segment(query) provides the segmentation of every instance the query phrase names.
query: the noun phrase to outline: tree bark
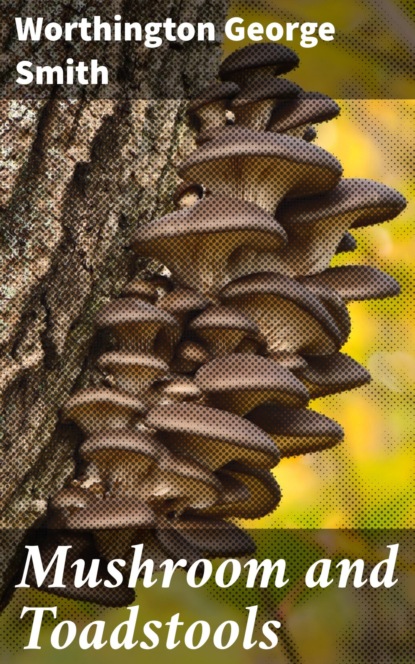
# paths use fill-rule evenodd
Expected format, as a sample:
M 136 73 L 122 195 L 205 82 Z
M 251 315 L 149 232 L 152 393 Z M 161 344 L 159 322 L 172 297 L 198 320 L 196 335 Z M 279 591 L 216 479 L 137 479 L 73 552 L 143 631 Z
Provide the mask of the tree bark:
M 121 45 L 117 54 L 119 67 L 127 74 L 119 79 L 113 99 L 98 99 L 87 89 L 81 99 L 65 99 L 53 92 L 41 99 L 2 99 L 0 207 L 0 394 L 3 402 L 0 423 L 1 460 L 0 465 L 0 496 L 2 536 L 0 562 L 0 597 L 5 598 L 24 533 L 39 522 L 46 513 L 48 499 L 74 474 L 74 430 L 60 423 L 59 412 L 71 393 L 90 380 L 91 359 L 94 355 L 94 318 L 101 307 L 118 293 L 135 271 L 135 259 L 128 243 L 137 226 L 169 210 L 169 196 L 177 181 L 175 166 L 192 146 L 193 138 L 185 123 L 185 97 L 204 86 L 206 72 L 214 77 L 220 55 L 220 44 L 205 43 L 192 50 L 187 44 L 177 48 L 142 49 Z M 226 13 L 226 0 L 163 0 L 157 4 L 158 14 L 193 23 L 212 21 L 220 31 Z M 123 17 L 144 23 L 151 20 L 151 8 L 132 0 L 117 4 Z M 42 4 L 34 0 L 19 8 L 19 16 L 42 16 Z M 3 64 L 10 53 L 10 39 L 3 35 Z M 137 84 L 151 91 L 145 99 L 136 99 Z M 111 20 L 117 11 L 101 5 L 101 13 Z

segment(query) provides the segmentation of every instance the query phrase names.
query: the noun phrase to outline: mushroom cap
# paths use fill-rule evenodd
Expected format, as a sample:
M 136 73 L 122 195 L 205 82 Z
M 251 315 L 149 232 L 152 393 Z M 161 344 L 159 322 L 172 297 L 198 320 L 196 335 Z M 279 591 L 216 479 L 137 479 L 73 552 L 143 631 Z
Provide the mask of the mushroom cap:
M 202 335 L 204 330 L 216 330 L 229 329 L 240 330 L 245 333 L 255 336 L 259 334 L 259 329 L 256 323 L 250 317 L 234 308 L 222 306 L 215 306 L 207 309 L 201 314 L 194 318 L 188 328 Z
M 266 470 L 254 468 L 239 462 L 231 462 L 224 468 L 216 473 L 224 485 L 223 501 L 203 512 L 210 516 L 229 516 L 246 519 L 256 519 L 261 518 L 274 511 L 281 499 L 281 490 L 272 473 Z
M 332 289 L 346 302 L 373 299 L 380 299 L 397 295 L 400 291 L 400 287 L 397 281 L 385 272 L 373 267 L 361 265 L 349 265 L 329 268 L 321 273 L 308 277 L 301 278 L 302 283 L 308 287 L 313 284 L 317 284 L 327 286 Z
M 220 519 L 214 519 L 198 516 L 186 516 L 179 518 L 173 519 L 159 526 L 157 535 L 161 545 L 167 553 L 175 558 L 185 558 L 189 564 L 204 557 L 215 558 L 224 558 L 232 556 L 241 556 L 255 553 L 255 544 L 249 535 L 234 524 Z
M 141 278 L 137 277 L 126 284 L 121 294 L 122 297 L 130 297 L 137 298 L 150 303 L 153 304 L 156 302 L 158 295 L 155 285 Z
M 280 169 L 285 168 L 292 172 L 293 164 L 297 165 L 294 181 L 287 195 L 291 197 L 312 195 L 329 190 L 336 185 L 342 173 L 342 167 L 335 157 L 321 148 L 296 137 L 268 132 L 258 132 L 245 127 L 229 126 L 216 133 L 212 132 L 212 138 L 198 147 L 179 168 L 179 175 L 185 179 L 194 179 L 201 182 L 215 193 L 221 180 L 228 180 L 234 163 L 244 163 L 252 162 L 251 170 L 255 169 L 257 179 L 270 178 L 270 170 L 277 177 Z
M 103 455 L 110 459 L 116 457 L 117 453 L 121 452 L 131 453 L 144 458 L 156 461 L 161 461 L 166 455 L 166 450 L 150 431 L 138 430 L 121 429 L 119 430 L 104 430 L 90 436 L 80 447 L 80 453 L 81 457 L 87 460 L 91 460 L 98 455 Z
M 285 276 L 272 273 L 264 273 L 240 278 L 229 284 L 221 291 L 219 297 L 222 302 L 236 304 L 256 321 L 268 342 L 270 351 L 304 352 L 311 355 L 332 353 L 336 351 L 344 341 L 344 335 L 328 311 L 312 293 L 298 282 Z
M 187 288 L 177 287 L 161 299 L 158 306 L 169 313 L 175 316 L 181 316 L 188 313 L 189 315 L 195 312 L 204 310 L 210 303 L 210 299 L 194 290 Z
M 160 394 L 168 399 L 180 401 L 195 400 L 200 399 L 203 395 L 202 391 L 191 378 L 181 376 L 176 378 L 163 387 Z
M 342 428 L 333 420 L 317 412 L 307 409 L 275 406 L 275 404 L 264 404 L 249 414 L 249 420 L 264 429 L 274 440 L 281 452 L 282 458 L 320 451 L 332 447 L 342 441 L 344 436 Z
M 376 224 L 389 220 L 397 216 L 404 208 L 406 204 L 404 197 L 395 190 L 381 183 L 367 179 L 345 179 L 341 180 L 334 188 L 321 195 L 306 199 L 284 202 L 278 211 L 278 219 L 286 230 L 297 227 L 301 231 L 301 225 L 305 224 L 309 225 L 325 219 L 334 221 L 341 215 L 350 215 L 350 228 L 354 228 Z
M 351 321 L 349 312 L 344 301 L 336 291 L 328 285 L 317 280 L 310 279 L 306 281 L 299 277 L 299 280 L 321 303 L 333 318 L 341 334 L 344 343 L 350 335 L 351 329 Z
M 100 387 L 92 387 L 81 390 L 70 398 L 63 408 L 63 417 L 65 421 L 72 420 L 76 422 L 83 430 L 89 431 L 91 422 L 94 426 L 94 430 L 99 430 L 101 425 L 105 428 L 105 418 L 110 419 L 112 415 L 115 417 L 132 417 L 137 414 L 143 414 L 146 410 L 146 406 L 140 399 L 112 389 Z
M 210 85 L 203 89 L 199 95 L 189 103 L 187 112 L 191 117 L 198 114 L 196 113 L 203 107 L 211 104 L 217 102 L 229 100 L 236 96 L 240 89 L 236 83 L 229 81 L 230 82 L 213 81 Z
M 242 92 L 234 99 L 231 106 L 232 110 L 236 110 L 242 107 L 265 100 L 284 100 L 297 97 L 302 89 L 296 84 L 286 79 L 275 78 L 271 77 L 265 77 L 258 80 L 252 80 L 244 87 Z
M 131 297 L 127 297 L 113 300 L 101 310 L 96 319 L 98 327 L 107 327 L 132 323 L 156 323 L 164 326 L 178 328 L 178 323 L 170 314 L 151 304 L 137 300 Z
M 260 68 L 271 68 L 275 75 L 286 73 L 298 66 L 299 62 L 299 58 L 297 54 L 287 47 L 281 44 L 262 43 L 249 45 L 230 54 L 222 63 L 219 69 L 219 73 L 222 80 L 232 80 L 235 74 L 240 74 L 247 70 L 254 70 Z
M 304 125 L 323 122 L 335 118 L 340 112 L 340 108 L 336 102 L 326 95 L 314 92 L 301 92 L 295 99 L 288 101 L 276 107 L 270 123 L 267 129 L 278 132 L 285 132 Z
M 273 442 L 258 428 L 246 420 L 234 414 L 198 404 L 183 403 L 179 404 L 157 406 L 149 412 L 146 418 L 146 424 L 161 432 L 163 441 L 174 446 L 180 453 L 187 453 L 189 449 L 203 461 L 214 463 L 217 468 L 222 466 L 234 459 L 243 461 L 267 468 L 275 466 L 278 462 L 278 452 Z
M 196 373 L 195 380 L 201 389 L 208 394 L 214 405 L 243 415 L 262 403 L 271 401 L 290 405 L 303 406 L 308 403 L 309 397 L 307 389 L 290 371 L 270 358 L 253 355 L 232 354 L 227 356 L 217 358 L 206 364 Z
M 143 353 L 137 353 L 118 351 L 111 351 L 100 356 L 97 365 L 103 368 L 107 368 L 110 370 L 123 367 L 128 368 L 146 369 L 156 376 L 161 376 L 166 374 L 170 371 L 167 363 L 151 354 Z
M 285 240 L 285 234 L 272 216 L 257 206 L 244 200 L 221 197 L 209 197 L 189 208 L 168 215 L 141 228 L 135 236 L 133 243 L 137 252 L 161 260 L 172 272 L 177 280 L 187 286 L 205 294 L 214 294 L 227 281 L 229 264 L 234 253 L 247 245 L 255 249 L 279 248 Z
M 322 357 L 307 357 L 307 368 L 300 370 L 298 374 L 307 386 L 310 393 L 311 398 L 315 398 L 348 390 L 361 386 L 369 382 L 371 378 L 369 372 L 361 365 L 356 361 L 344 353 L 334 353 L 334 354 Z
M 240 244 L 246 242 L 256 244 L 260 241 L 264 246 L 279 247 L 285 240 L 285 234 L 273 217 L 254 204 L 238 199 L 231 199 L 223 197 L 211 197 L 202 201 L 188 209 L 174 212 L 152 222 L 140 228 L 133 241 L 134 250 L 143 255 L 150 255 L 159 259 L 167 265 L 174 260 L 174 252 L 179 251 L 185 238 L 193 238 L 199 246 L 201 239 L 204 235 L 221 234 L 220 242 L 226 242 L 226 234 L 238 232 L 241 236 Z M 187 254 L 183 255 L 183 248 L 181 259 L 191 260 Z M 255 242 L 255 233 L 259 239 Z

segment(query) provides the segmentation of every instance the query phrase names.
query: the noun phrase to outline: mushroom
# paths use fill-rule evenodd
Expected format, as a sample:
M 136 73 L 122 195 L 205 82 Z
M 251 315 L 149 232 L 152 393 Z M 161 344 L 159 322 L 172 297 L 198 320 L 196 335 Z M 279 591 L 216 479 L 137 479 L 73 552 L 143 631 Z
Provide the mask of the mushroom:
M 282 44 L 262 43 L 260 44 L 252 44 L 234 52 L 223 61 L 219 69 L 220 78 L 225 81 L 229 80 L 234 81 L 240 85 L 245 85 L 253 80 L 261 80 L 264 75 L 277 75 L 286 73 L 297 67 L 299 63 L 299 59 L 296 53 Z
M 160 398 L 160 405 L 186 401 L 195 401 L 200 400 L 203 396 L 203 392 L 192 379 L 184 376 L 180 376 L 163 386 L 159 392 Z
M 92 387 L 79 391 L 69 399 L 63 409 L 63 416 L 66 421 L 73 420 L 87 435 L 105 429 L 123 429 L 133 425 L 136 420 L 145 412 L 146 408 L 145 404 L 137 398 L 113 389 L 98 387 Z
M 127 297 L 136 298 L 145 302 L 152 304 L 156 302 L 158 295 L 157 290 L 155 284 L 150 283 L 150 282 L 138 277 L 137 277 L 126 285 L 121 294 L 121 297 Z
M 285 268 L 291 276 L 312 274 L 320 272 L 328 267 L 346 231 L 353 228 L 379 223 L 395 217 L 403 208 L 405 201 L 395 190 L 370 180 L 352 179 L 343 179 L 336 187 L 322 195 L 295 201 L 284 202 L 278 211 L 278 219 L 288 233 L 288 243 L 280 253 L 279 257 Z
M 281 490 L 272 473 L 266 470 L 254 468 L 239 462 L 231 462 L 224 468 L 216 473 L 223 484 L 224 490 L 219 503 L 203 512 L 209 516 L 229 516 L 246 519 L 257 519 L 265 516 L 273 511 L 279 505 L 281 498 Z
M 275 466 L 278 462 L 279 456 L 274 444 L 260 429 L 244 419 L 234 414 L 198 404 L 183 403 L 181 404 L 158 406 L 151 410 L 146 417 L 146 424 L 160 432 L 164 443 L 176 453 L 184 455 L 189 454 L 200 461 L 212 470 L 217 470 L 233 460 L 238 460 L 261 467 L 269 468 Z
M 259 426 L 271 436 L 280 451 L 281 457 L 288 457 L 320 451 L 334 446 L 343 440 L 343 430 L 335 421 L 317 412 L 302 408 L 281 407 L 274 404 L 264 404 L 249 414 L 249 420 Z
M 370 382 L 370 374 L 363 366 L 347 355 L 342 353 L 336 353 L 323 357 L 306 357 L 307 367 L 299 370 L 297 374 L 308 388 L 311 398 L 316 398 L 356 388 Z
M 300 352 L 312 355 L 324 355 L 336 352 L 344 341 L 344 336 L 331 315 L 313 294 L 299 283 L 285 276 L 270 273 L 243 277 L 226 286 L 219 295 L 220 301 L 238 308 L 258 323 L 262 335 L 267 339 L 269 353 L 280 352 L 293 353 Z
M 121 496 L 133 496 L 138 493 L 139 486 L 147 476 L 154 465 L 161 462 L 166 455 L 166 451 L 150 432 L 123 429 L 118 431 L 110 430 L 102 431 L 89 437 L 80 448 L 80 454 L 82 458 L 93 465 L 106 488 L 111 494 L 117 494 Z
M 301 90 L 299 86 L 285 79 L 266 77 L 259 80 L 253 80 L 244 87 L 243 93 L 234 99 L 232 103 L 232 111 L 234 112 L 236 124 L 244 126 L 257 131 L 265 130 L 271 118 L 274 108 L 284 103 L 285 100 L 297 97 Z
M 110 302 L 99 314 L 96 321 L 98 326 L 111 328 L 123 350 L 134 352 L 154 353 L 166 360 L 170 359 L 173 347 L 180 335 L 179 324 L 175 318 L 158 307 L 132 298 L 123 298 Z
M 391 276 L 376 268 L 368 266 L 357 265 L 344 266 L 329 268 L 322 273 L 301 279 L 302 283 L 308 287 L 316 284 L 330 287 L 341 298 L 346 302 L 373 299 L 380 299 L 397 295 L 400 291 L 400 286 Z
M 214 296 L 227 279 L 227 268 L 233 253 L 245 245 L 259 250 L 268 247 L 272 250 L 280 247 L 285 240 L 285 235 L 278 223 L 269 215 L 255 205 L 240 200 L 217 197 L 212 197 L 202 201 L 188 209 L 170 214 L 140 228 L 134 239 L 134 248 L 137 253 L 146 256 L 154 256 L 169 267 L 177 281 L 186 287 L 191 288 L 205 296 Z
M 259 329 L 256 323 L 245 314 L 232 307 L 217 306 L 207 309 L 190 323 L 189 328 L 207 347 L 211 355 L 215 356 L 224 355 L 231 353 L 237 349 L 243 340 L 253 340 L 252 348 L 260 349 L 263 344 L 259 338 Z
M 197 98 L 191 101 L 188 107 L 188 114 L 194 127 L 199 131 L 203 129 L 209 129 L 213 127 L 226 125 L 226 112 L 230 105 L 231 99 L 237 95 L 239 91 L 239 86 L 232 82 L 219 82 L 215 81 L 200 93 Z
M 340 113 L 340 108 L 336 102 L 326 95 L 314 92 L 306 92 L 302 91 L 297 97 L 276 106 L 269 124 L 267 130 L 272 132 L 285 133 L 303 138 L 306 130 L 312 125 L 318 123 L 325 122 L 334 118 Z
M 210 303 L 209 299 L 196 291 L 188 288 L 183 288 L 177 287 L 163 298 L 162 299 L 159 304 L 160 308 L 172 315 L 179 320 L 182 325 L 186 323 L 188 318 L 200 311 L 203 311 Z
M 255 553 L 255 544 L 249 535 L 234 524 L 223 520 L 192 516 L 183 516 L 183 517 L 164 521 L 157 531 L 157 536 L 166 553 L 176 558 L 184 558 L 189 565 L 196 561 L 206 557 L 215 558 L 224 558 L 232 556 L 242 556 Z
M 173 195 L 173 201 L 177 209 L 181 209 L 190 207 L 204 198 L 207 193 L 202 185 L 194 182 L 182 182 L 177 188 Z
M 125 392 L 140 396 L 147 403 L 151 397 L 149 391 L 151 386 L 156 380 L 166 376 L 169 372 L 169 366 L 162 360 L 150 354 L 115 351 L 103 354 L 98 361 L 98 366 L 109 371 L 114 377 L 117 388 Z
M 318 299 L 334 320 L 341 335 L 341 345 L 347 341 L 351 331 L 351 322 L 348 310 L 343 300 L 337 292 L 332 288 L 324 283 L 311 279 L 306 281 L 302 279 L 299 281 Z
M 242 416 L 246 414 L 264 402 L 271 402 L 302 407 L 308 403 L 309 397 L 307 390 L 298 378 L 293 375 L 289 370 L 271 359 L 253 355 L 234 354 L 218 358 L 206 364 L 196 373 L 195 380 L 201 389 L 206 392 L 212 405 L 235 413 Z
M 295 137 L 267 132 L 257 132 L 245 127 L 229 126 L 199 147 L 188 158 L 179 169 L 179 175 L 185 179 L 193 179 L 200 182 L 212 191 L 212 196 L 228 196 L 252 202 L 273 214 L 284 197 L 294 197 L 312 195 L 328 191 L 336 185 L 342 173 L 341 165 L 333 156 L 321 148 Z

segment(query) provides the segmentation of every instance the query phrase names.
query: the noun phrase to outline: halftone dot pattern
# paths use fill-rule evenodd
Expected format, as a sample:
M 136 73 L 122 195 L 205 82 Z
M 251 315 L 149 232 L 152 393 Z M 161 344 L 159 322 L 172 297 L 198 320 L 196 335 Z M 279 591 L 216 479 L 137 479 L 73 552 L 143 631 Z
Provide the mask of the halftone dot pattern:
M 312 143 L 313 125 L 337 116 L 338 105 L 322 95 L 307 96 L 298 86 L 284 86 L 294 99 L 278 98 L 275 84 L 269 98 L 263 91 L 264 82 L 292 69 L 298 57 L 288 49 L 257 45 L 231 57 L 220 69 L 222 79 L 236 84 L 211 96 L 202 93 L 203 105 L 193 104 L 190 115 L 202 134 L 197 147 L 177 169 L 184 182 L 174 196 L 177 210 L 140 228 L 132 241 L 136 254 L 163 264 L 163 277 L 135 277 L 120 296 L 98 313 L 96 324 L 111 341 L 112 347 L 97 358 L 98 383 L 75 392 L 63 408 L 63 420 L 75 423 L 82 433 L 77 477 L 51 500 L 48 517 L 49 531 L 41 547 L 47 558 L 58 542 L 75 543 L 71 556 L 88 560 L 96 555 L 104 562 L 121 556 L 131 565 L 131 543 L 149 542 L 150 555 L 192 561 L 202 557 L 246 556 L 254 552 L 253 538 L 227 518 L 257 519 L 273 512 L 281 500 L 281 490 L 271 471 L 281 458 L 325 450 L 342 441 L 342 426 L 308 407 L 311 399 L 359 387 L 370 380 L 367 370 L 341 351 L 351 331 L 347 302 L 397 295 L 398 283 L 379 270 L 365 266 L 329 267 L 337 251 L 352 251 L 355 245 L 349 229 L 379 223 L 399 215 L 406 202 L 396 191 L 372 181 L 342 179 L 342 166 L 333 155 Z M 74 589 L 68 581 L 66 595 L 107 605 L 130 604 L 131 589 Z M 249 104 L 239 102 L 248 87 Z

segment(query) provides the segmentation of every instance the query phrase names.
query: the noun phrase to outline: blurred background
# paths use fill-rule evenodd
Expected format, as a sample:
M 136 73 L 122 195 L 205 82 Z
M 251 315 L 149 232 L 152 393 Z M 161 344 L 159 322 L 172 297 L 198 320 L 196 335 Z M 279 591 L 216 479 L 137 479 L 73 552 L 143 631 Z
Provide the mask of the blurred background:
M 248 22 L 332 21 L 338 30 L 335 43 L 322 44 L 314 49 L 297 49 L 301 57 L 300 67 L 291 77 L 308 90 L 317 90 L 335 96 L 342 109 L 339 119 L 319 126 L 317 143 L 335 155 L 343 164 L 345 177 L 373 178 L 398 189 L 408 200 L 407 209 L 392 223 L 355 231 L 359 249 L 336 259 L 334 264 L 361 263 L 379 267 L 395 277 L 401 285 L 402 295 L 390 300 L 350 305 L 353 332 L 344 350 L 370 369 L 373 383 L 358 390 L 314 402 L 314 407 L 343 425 L 346 439 L 340 447 L 315 455 L 282 461 L 275 473 L 284 493 L 281 506 L 274 514 L 248 526 L 256 529 L 261 555 L 275 558 L 281 549 L 286 556 L 301 558 L 305 549 L 319 557 L 319 529 L 348 529 L 340 534 L 325 533 L 325 544 L 333 554 L 340 550 L 351 557 L 383 555 L 386 551 L 367 546 L 367 529 L 413 529 L 415 524 L 413 396 L 415 381 L 415 316 L 414 309 L 415 235 L 414 231 L 415 97 L 410 69 L 415 59 L 415 5 L 411 2 L 400 2 L 351 0 L 341 3 L 282 0 L 258 0 L 248 6 L 237 2 L 231 3 L 227 16 L 240 16 Z M 369 662 L 405 664 L 414 661 L 414 639 L 409 618 L 415 610 L 414 560 L 410 546 L 404 557 L 402 575 L 397 593 L 379 597 L 344 591 L 304 593 L 303 585 L 292 580 L 287 589 L 260 599 L 228 592 L 219 597 L 213 590 L 190 591 L 180 578 L 169 591 L 139 589 L 137 597 L 145 621 L 154 618 L 164 621 L 179 610 L 186 625 L 200 618 L 215 624 L 234 618 L 243 621 L 242 608 L 262 601 L 266 613 L 280 616 L 285 628 L 279 646 L 272 652 L 244 651 L 239 646 L 223 652 L 206 647 L 194 652 L 181 648 L 167 654 L 162 648 L 150 652 L 122 651 L 117 654 L 106 648 L 99 652 L 100 662 L 112 662 L 115 655 L 127 664 L 141 658 L 150 664 L 164 660 L 190 662 L 197 656 L 199 664 L 232 660 L 241 664 L 294 663 L 338 664 Z M 50 626 L 45 626 L 41 651 L 14 651 L 17 642 L 26 642 L 30 620 L 19 621 L 21 606 L 58 606 L 61 619 L 76 619 L 79 626 L 97 618 L 105 619 L 110 627 L 127 618 L 125 611 L 103 611 L 92 606 L 63 601 L 36 591 L 15 598 L 0 622 L 1 661 L 13 664 L 67 662 L 76 654 L 78 664 L 92 661 L 95 653 L 72 648 L 59 652 L 48 646 Z M 246 43 L 224 42 L 224 55 Z M 384 534 L 388 543 L 399 540 L 397 533 Z M 277 529 L 299 529 L 287 535 Z

